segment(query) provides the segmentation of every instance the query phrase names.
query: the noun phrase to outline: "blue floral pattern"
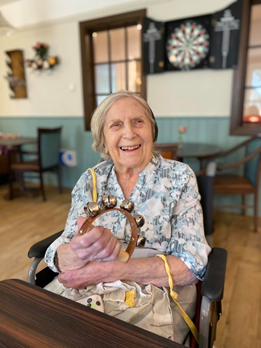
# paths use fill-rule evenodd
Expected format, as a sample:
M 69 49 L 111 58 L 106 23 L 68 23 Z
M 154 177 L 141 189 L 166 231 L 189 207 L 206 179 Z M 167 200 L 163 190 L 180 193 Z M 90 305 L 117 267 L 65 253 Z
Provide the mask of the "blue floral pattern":
M 148 165 L 141 173 L 134 189 L 129 199 L 136 205 L 133 214 L 141 214 L 145 220 L 145 224 L 139 231 L 147 240 L 145 246 L 157 249 L 161 252 L 174 255 L 183 261 L 187 266 L 199 279 L 203 278 L 210 248 L 206 241 L 204 234 L 202 210 L 195 175 L 188 165 L 177 161 L 167 160 L 158 155 L 154 155 Z M 92 201 L 93 182 L 91 173 L 88 169 L 79 179 L 72 192 L 72 204 L 63 234 L 49 246 L 46 252 L 45 259 L 46 263 L 53 271 L 58 272 L 54 264 L 54 259 L 58 246 L 63 243 L 69 243 L 78 230 L 76 220 L 78 216 L 87 217 L 84 211 L 84 207 L 88 201 Z M 97 183 L 98 203 L 101 205 L 103 195 L 111 194 L 117 197 L 118 205 L 125 199 L 116 177 L 115 170 L 113 162 L 102 162 L 94 167 Z M 103 215 L 96 220 L 95 224 L 109 228 L 118 239 L 123 242 L 128 242 L 131 234 L 130 227 L 123 214 L 117 211 L 113 211 Z

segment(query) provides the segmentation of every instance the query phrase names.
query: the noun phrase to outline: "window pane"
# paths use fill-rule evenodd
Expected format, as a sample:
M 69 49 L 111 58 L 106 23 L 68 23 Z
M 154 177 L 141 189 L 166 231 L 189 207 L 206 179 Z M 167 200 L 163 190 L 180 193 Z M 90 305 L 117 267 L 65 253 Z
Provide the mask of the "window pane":
M 142 85 L 141 76 L 141 62 L 139 61 L 132 61 L 128 63 L 128 90 L 130 91 L 137 92 L 141 92 L 141 83 Z
M 247 70 L 246 85 L 246 86 L 261 87 L 261 48 L 254 48 L 248 50 Z
M 103 94 L 110 93 L 109 74 L 109 65 L 107 64 L 103 64 L 99 65 L 96 65 L 95 68 L 95 90 L 96 94 Z
M 92 36 L 93 40 L 94 56 L 94 63 L 97 63 L 108 62 L 108 40 L 107 31 L 103 31 L 101 32 L 93 33 Z
M 108 96 L 106 95 L 102 96 L 96 96 L 96 98 L 97 106 Z
M 126 63 L 115 63 L 117 64 L 112 64 L 112 92 L 114 92 L 118 91 L 122 89 L 126 89 Z
M 257 4 L 259 5 L 253 5 L 251 8 L 251 21 L 250 25 L 249 44 L 250 46 L 257 45 L 261 45 L 261 4 Z
M 122 28 L 118 29 L 110 30 L 110 34 L 111 52 L 111 61 L 125 60 L 125 37 L 124 28 Z
M 253 88 L 255 89 L 250 89 L 245 91 L 244 103 L 243 118 L 243 122 L 251 122 L 251 123 L 255 122 L 261 123 L 261 88 Z
M 137 59 L 141 58 L 141 30 L 138 30 L 136 24 L 135 26 L 127 27 L 128 48 L 128 59 Z

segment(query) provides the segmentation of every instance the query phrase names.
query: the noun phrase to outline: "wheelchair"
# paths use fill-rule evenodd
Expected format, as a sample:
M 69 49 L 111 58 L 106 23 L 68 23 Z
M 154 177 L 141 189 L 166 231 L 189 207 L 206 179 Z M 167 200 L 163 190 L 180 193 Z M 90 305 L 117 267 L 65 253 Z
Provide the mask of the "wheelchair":
M 199 330 L 199 344 L 198 346 L 193 336 L 191 339 L 190 346 L 192 348 L 212 348 L 216 337 L 216 331 L 217 323 L 222 313 L 221 304 L 223 296 L 224 287 L 227 252 L 221 248 L 213 248 L 209 255 L 207 268 L 203 282 L 198 282 L 197 287 L 197 308 L 194 322 Z M 31 247 L 28 253 L 28 258 L 34 258 L 29 269 L 28 278 L 29 283 L 42 287 L 46 286 L 50 282 L 52 281 L 57 274 L 52 271 L 47 267 L 37 273 L 37 267 L 43 258 L 48 247 L 63 231 L 57 233 L 35 244 Z
M 221 302 L 223 298 L 227 253 L 225 249 L 214 247 L 209 255 L 205 276 L 203 281 L 197 283 L 197 307 L 194 322 L 199 331 L 199 345 L 192 336 L 190 340 L 190 348 L 212 348 L 216 337 L 217 324 L 222 314 Z M 44 257 L 46 251 L 50 244 L 62 234 L 62 230 L 41 241 L 33 245 L 28 252 L 28 257 L 33 258 L 28 275 L 28 282 L 37 286 L 44 287 L 53 280 L 57 274 L 52 271 L 47 267 L 37 273 L 37 267 Z M 204 225 L 206 237 L 210 237 L 213 232 L 213 221 L 212 217 L 213 203 L 213 193 L 214 179 L 216 168 L 216 164 L 211 161 L 205 171 L 197 176 L 199 191 L 201 195 L 201 201 L 204 217 Z

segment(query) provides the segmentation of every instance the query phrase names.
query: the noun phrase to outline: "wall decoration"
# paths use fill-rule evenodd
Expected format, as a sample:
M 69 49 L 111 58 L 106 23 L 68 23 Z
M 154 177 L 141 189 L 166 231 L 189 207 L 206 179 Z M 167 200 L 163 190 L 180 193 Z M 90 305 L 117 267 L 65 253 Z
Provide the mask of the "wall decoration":
M 164 38 L 165 26 L 163 22 L 157 22 L 152 20 L 148 18 L 144 18 L 143 25 L 143 49 L 144 65 L 143 69 L 145 74 L 151 74 L 160 72 L 164 71 Z
M 238 61 L 238 51 L 240 35 L 240 24 L 242 8 L 242 0 L 238 0 L 227 8 L 212 15 L 212 41 L 210 57 L 210 67 L 216 69 L 236 68 Z
M 205 68 L 218 69 L 237 68 L 242 8 L 242 0 L 238 0 L 223 10 L 212 14 L 170 21 L 163 23 L 145 17 L 143 29 L 143 40 L 144 74 L 150 74 L 168 71 L 186 71 Z M 164 55 L 164 64 L 160 63 Z
M 165 70 L 169 71 L 176 70 L 189 70 L 203 68 L 207 68 L 209 65 L 210 37 L 210 32 L 211 16 L 207 15 L 208 16 L 203 16 L 182 20 L 166 22 L 166 36 L 165 59 Z
M 12 91 L 10 98 L 15 99 L 27 98 L 26 81 L 24 66 L 23 50 L 14 50 L 6 52 L 8 59 L 6 62 L 7 66 L 8 66 L 9 70 L 6 77 L 5 77 L 9 82 L 9 86 Z
M 32 59 L 27 59 L 26 61 L 26 65 L 34 70 L 47 70 L 51 69 L 59 63 L 58 58 L 53 56 L 49 57 L 48 54 L 49 45 L 45 43 L 42 43 L 38 42 L 33 48 L 35 51 L 35 57 Z

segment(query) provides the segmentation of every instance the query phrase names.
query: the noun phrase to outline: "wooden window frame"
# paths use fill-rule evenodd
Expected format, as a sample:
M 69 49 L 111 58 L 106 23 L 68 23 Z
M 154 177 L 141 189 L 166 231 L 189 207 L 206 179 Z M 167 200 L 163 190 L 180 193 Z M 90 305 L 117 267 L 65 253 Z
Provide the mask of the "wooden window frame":
M 81 48 L 82 70 L 83 94 L 84 108 L 85 130 L 89 132 L 92 114 L 96 107 L 95 88 L 94 65 L 93 56 L 92 33 L 94 32 L 119 28 L 127 26 L 135 25 L 139 23 L 143 25 L 143 20 L 146 15 L 146 8 L 141 10 L 101 18 L 88 21 L 80 22 L 80 44 Z M 143 74 L 143 54 L 141 60 L 142 82 L 140 94 L 145 100 L 147 96 L 146 87 L 146 75 Z M 142 34 L 141 36 L 141 53 L 142 51 Z
M 256 135 L 261 133 L 261 123 L 255 124 L 243 123 L 244 98 L 245 88 L 246 75 L 247 71 L 247 60 L 249 44 L 250 19 L 251 13 L 251 5 L 261 4 L 261 0 L 243 0 L 243 4 L 241 24 L 241 29 L 239 49 L 239 56 L 238 67 L 234 74 L 233 88 L 232 101 L 232 107 L 230 127 L 230 135 Z

